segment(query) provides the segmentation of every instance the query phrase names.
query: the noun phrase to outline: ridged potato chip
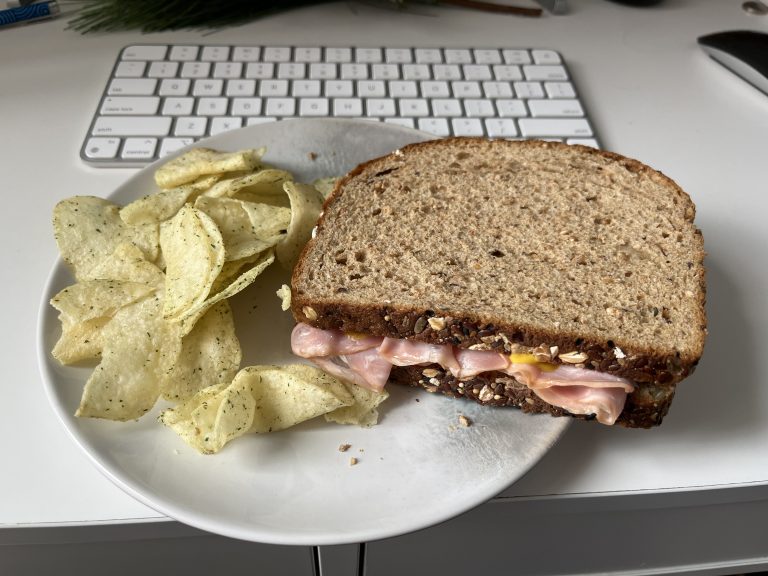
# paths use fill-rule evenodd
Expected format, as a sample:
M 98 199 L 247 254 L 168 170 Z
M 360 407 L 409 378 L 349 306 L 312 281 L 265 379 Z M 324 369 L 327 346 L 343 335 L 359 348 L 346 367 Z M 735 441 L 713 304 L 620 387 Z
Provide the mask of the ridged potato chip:
M 288 207 L 289 201 L 283 187 L 284 183 L 293 180 L 293 176 L 287 171 L 271 168 L 267 168 L 253 173 L 226 179 L 218 182 L 202 194 L 206 196 L 236 198 L 247 201 Z
M 162 397 L 173 402 L 185 401 L 204 388 L 214 385 L 230 383 L 239 369 L 242 357 L 241 347 L 235 332 L 235 327 L 231 307 L 225 299 L 213 305 L 195 324 L 191 331 L 182 338 L 182 345 L 180 354 L 173 366 L 163 378 Z
M 311 237 L 312 231 L 322 210 L 323 198 L 316 188 L 310 185 L 292 182 L 284 183 L 284 188 L 290 200 L 291 210 L 291 219 L 286 237 L 277 246 L 277 260 L 286 270 L 292 270 L 305 244 Z
M 202 176 L 243 171 L 251 171 L 258 167 L 265 149 L 250 149 L 233 152 L 221 152 L 206 148 L 193 148 L 187 152 L 167 162 L 155 171 L 155 183 L 162 188 L 171 188 L 192 182 Z
M 157 291 L 132 304 L 120 308 L 102 330 L 102 347 L 101 361 L 86 383 L 76 416 L 125 421 L 139 418 L 153 407 L 160 395 L 163 378 L 176 362 L 182 347 L 180 328 L 176 323 L 166 322 L 162 315 L 163 304 L 161 292 Z
M 100 198 L 87 196 L 76 196 L 60 201 L 54 209 L 53 216 L 54 234 L 62 259 L 69 265 L 77 280 L 94 279 L 93 270 L 121 244 L 130 243 L 135 245 L 144 253 L 148 260 L 153 261 L 157 258 L 159 246 L 158 237 L 158 226 L 154 224 L 145 224 L 137 226 L 130 226 L 124 223 L 119 215 L 119 207 L 108 201 Z
M 335 410 L 324 415 L 326 421 L 340 424 L 355 425 L 366 427 L 370 427 L 378 423 L 379 416 L 377 407 L 385 400 L 389 397 L 389 393 L 385 390 L 380 393 L 375 392 L 347 382 L 342 382 L 354 399 L 353 405 L 340 407 Z
M 129 281 L 141 283 L 154 287 L 161 287 L 165 280 L 165 274 L 156 264 L 147 260 L 143 252 L 133 244 L 124 243 L 117 246 L 112 254 L 95 265 L 92 270 L 91 274 L 95 279 Z
M 160 244 L 166 265 L 165 297 L 163 315 L 167 319 L 179 319 L 189 314 L 191 310 L 197 310 L 207 298 L 211 288 L 225 261 L 225 251 L 222 236 L 214 221 L 205 213 L 189 205 L 184 205 L 174 217 L 161 225 Z

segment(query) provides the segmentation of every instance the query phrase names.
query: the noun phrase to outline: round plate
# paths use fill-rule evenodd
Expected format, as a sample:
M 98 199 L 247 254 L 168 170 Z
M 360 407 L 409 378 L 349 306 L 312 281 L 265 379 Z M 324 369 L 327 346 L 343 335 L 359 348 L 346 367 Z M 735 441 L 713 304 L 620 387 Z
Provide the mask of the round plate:
M 329 424 L 320 418 L 281 432 L 237 439 L 216 455 L 202 456 L 156 421 L 157 409 L 136 422 L 119 423 L 73 417 L 91 367 L 61 367 L 49 353 L 61 332 L 56 311 L 48 305 L 49 298 L 74 280 L 61 261 L 53 268 L 40 310 L 38 345 L 43 382 L 52 405 L 68 432 L 102 472 L 125 491 L 158 512 L 195 527 L 230 537 L 267 543 L 302 545 L 327 545 L 361 542 L 399 535 L 445 521 L 493 497 L 525 473 L 551 448 L 570 422 L 566 419 L 525 415 L 515 409 L 494 409 L 405 387 L 389 386 L 391 397 L 380 408 L 380 424 L 369 429 Z M 321 119 L 288 121 L 257 125 L 213 137 L 197 144 L 224 150 L 267 146 L 265 161 L 291 171 L 301 181 L 343 174 L 361 162 L 430 136 L 413 130 L 375 122 Z M 289 337 L 293 322 L 290 313 L 282 312 L 275 291 L 289 279 L 274 265 L 255 284 L 231 300 L 244 353 L 243 365 L 297 362 L 290 354 Z M 153 190 L 153 164 L 139 172 L 108 197 L 121 205 Z M 470 428 L 458 425 L 460 413 L 472 420 Z M 347 452 L 338 451 L 341 444 L 351 444 Z

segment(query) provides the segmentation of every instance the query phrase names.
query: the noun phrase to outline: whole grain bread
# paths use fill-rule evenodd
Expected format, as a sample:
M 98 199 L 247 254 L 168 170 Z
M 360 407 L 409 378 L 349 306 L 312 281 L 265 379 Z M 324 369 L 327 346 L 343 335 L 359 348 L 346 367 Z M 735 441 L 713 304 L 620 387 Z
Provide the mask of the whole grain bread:
M 412 145 L 359 166 L 339 181 L 326 203 L 314 237 L 305 248 L 292 276 L 292 310 L 295 320 L 323 328 L 448 344 L 465 348 L 550 353 L 550 362 L 565 362 L 626 377 L 639 385 L 619 422 L 636 427 L 659 424 L 673 397 L 675 385 L 692 372 L 703 352 L 706 330 L 703 236 L 694 224 L 695 208 L 689 196 L 669 178 L 635 160 L 591 148 L 550 142 L 449 138 Z M 528 410 L 558 412 L 545 406 L 529 392 L 515 392 L 502 404 L 519 405 Z M 418 384 L 412 370 L 394 370 L 392 380 Z M 456 396 L 459 382 L 451 383 L 449 374 L 440 380 L 439 390 Z

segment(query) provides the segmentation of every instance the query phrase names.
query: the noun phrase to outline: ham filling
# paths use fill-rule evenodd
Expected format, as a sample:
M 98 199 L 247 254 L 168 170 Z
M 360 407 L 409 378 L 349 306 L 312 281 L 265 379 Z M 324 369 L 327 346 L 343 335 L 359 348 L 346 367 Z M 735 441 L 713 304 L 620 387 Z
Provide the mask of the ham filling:
M 368 389 L 379 392 L 384 388 L 393 365 L 402 366 L 439 364 L 459 379 L 466 380 L 486 372 L 496 371 L 505 373 L 529 388 L 544 402 L 564 409 L 573 414 L 588 415 L 593 413 L 602 424 L 613 424 L 623 409 L 627 394 L 633 391 L 634 385 L 624 378 L 574 366 L 512 361 L 509 356 L 492 351 L 458 349 L 451 346 L 416 342 L 408 340 L 346 334 L 340 331 L 319 329 L 300 323 L 294 328 L 291 339 L 292 351 L 298 356 L 308 359 L 330 374 Z

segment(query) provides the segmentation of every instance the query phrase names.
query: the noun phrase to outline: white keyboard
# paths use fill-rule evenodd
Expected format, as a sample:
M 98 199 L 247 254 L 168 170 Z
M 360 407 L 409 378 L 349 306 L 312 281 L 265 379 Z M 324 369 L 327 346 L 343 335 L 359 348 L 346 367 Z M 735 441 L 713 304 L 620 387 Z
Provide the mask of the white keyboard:
M 554 139 L 599 147 L 598 140 L 560 53 L 551 50 L 491 48 L 395 48 L 186 45 L 130 45 L 121 51 L 81 149 L 81 158 L 90 165 L 108 167 L 141 166 L 207 136 L 253 124 L 297 117 L 338 117 L 368 119 L 413 127 L 438 136 L 461 135 L 525 139 Z

